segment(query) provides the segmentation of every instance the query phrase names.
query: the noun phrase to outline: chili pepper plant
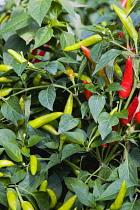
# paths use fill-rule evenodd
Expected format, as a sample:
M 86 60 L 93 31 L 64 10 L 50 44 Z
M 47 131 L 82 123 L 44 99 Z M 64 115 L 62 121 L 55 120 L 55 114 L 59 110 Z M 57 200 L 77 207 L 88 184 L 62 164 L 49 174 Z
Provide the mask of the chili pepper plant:
M 140 187 L 139 183 L 140 173 L 140 92 L 140 70 L 139 29 L 140 21 L 139 0 L 114 0 L 110 1 L 106 0 L 95 1 L 77 0 L 68 1 L 60 0 L 3 0 L 0 6 L 0 209 L 25 210 L 29 209 L 40 210 L 107 210 L 112 209 L 129 210 L 140 210 Z

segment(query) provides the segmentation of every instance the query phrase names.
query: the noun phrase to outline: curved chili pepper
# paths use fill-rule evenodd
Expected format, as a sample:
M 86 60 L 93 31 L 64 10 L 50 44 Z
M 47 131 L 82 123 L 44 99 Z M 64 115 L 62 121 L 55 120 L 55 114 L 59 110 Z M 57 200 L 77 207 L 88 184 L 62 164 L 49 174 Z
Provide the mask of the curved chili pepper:
M 16 210 L 17 208 L 18 202 L 17 197 L 15 193 L 9 189 L 8 190 L 6 195 L 7 195 L 8 204 L 11 210 Z
M 37 56 L 37 55 L 42 56 L 44 56 L 46 52 L 42 50 L 38 49 L 34 49 L 33 51 L 32 49 L 32 55 Z M 34 59 L 35 58 L 31 59 L 32 64 L 33 63 L 37 63 L 41 61 L 41 59 L 36 58 Z
M 57 199 L 56 195 L 53 190 L 49 189 L 47 189 L 47 191 L 49 195 L 50 201 L 49 205 L 49 209 L 53 209 L 56 205 L 57 203 Z
M 10 94 L 13 89 L 14 88 L 4 88 L 0 90 L 0 97 L 4 97 Z
M 82 81 L 87 81 L 88 83 L 92 83 L 92 82 L 91 78 L 86 75 L 82 75 L 84 74 L 80 75 L 79 79 Z M 79 73 L 74 73 L 74 74 L 77 79 L 79 75 L 77 74 Z
M 136 122 L 140 124 L 140 111 L 136 113 L 134 117 L 134 118 L 136 121 Z
M 58 135 L 58 133 L 53 126 L 49 124 L 46 124 L 41 127 L 41 128 L 47 131 L 48 131 L 54 135 Z
M 34 77 L 33 82 L 34 87 L 35 86 L 39 86 L 40 84 L 41 79 L 42 77 L 42 73 L 39 73 Z
M 95 68 L 96 64 L 92 59 L 90 55 L 90 50 L 86 47 L 82 45 L 80 45 L 81 50 L 83 51 L 86 56 L 90 61 L 93 65 Z
M 87 99 L 88 99 L 92 96 L 92 92 L 88 90 L 84 90 L 84 94 L 86 98 Z M 86 80 L 82 82 L 85 84 L 89 84 Z
M 123 203 L 124 198 L 126 193 L 126 183 L 124 180 L 121 185 L 121 187 L 117 196 L 114 202 L 110 207 L 110 210 L 119 210 L 121 207 Z
M 132 102 L 129 106 L 127 110 L 128 110 L 128 119 L 121 119 L 120 122 L 121 120 L 121 125 L 125 126 L 125 124 L 126 126 L 128 122 L 129 123 L 132 119 L 137 108 L 139 103 L 138 97 L 134 97 L 133 101 Z
M 47 180 L 43 180 L 39 188 L 39 191 L 45 191 L 46 192 L 47 191 L 48 181 Z
M 77 198 L 77 195 L 74 195 L 66 201 L 58 210 L 70 210 L 71 208 L 74 204 Z
M 89 46 L 96 43 L 101 41 L 102 39 L 102 37 L 100 35 L 96 34 L 93 35 L 77 43 L 70 46 L 65 47 L 63 50 L 66 51 L 72 51 L 80 48 L 80 45 L 87 46 Z
M 64 110 L 64 114 L 72 114 L 73 106 L 73 95 L 71 92 L 67 100 Z
M 123 79 L 122 80 L 121 85 L 124 90 L 122 90 L 118 91 L 119 95 L 119 97 L 123 98 L 127 98 L 130 94 L 133 83 L 133 78 L 134 74 L 132 64 L 132 60 L 131 56 L 128 56 L 127 60 L 126 61 L 126 65 L 124 71 Z
M 28 201 L 23 201 L 21 204 L 22 209 L 25 210 L 35 210 L 31 203 Z
M 135 28 L 133 24 L 132 20 L 130 16 L 129 15 L 128 17 L 126 12 L 115 5 L 112 5 L 113 8 L 116 13 L 120 19 L 122 23 L 126 29 L 130 37 L 134 40 L 135 43 L 135 45 L 138 39 L 138 33 Z
M 13 69 L 13 67 L 9 65 L 0 64 L 0 71 L 5 72 L 9 71 L 9 70 Z
M 124 37 L 124 34 L 120 32 L 118 32 L 119 37 L 122 38 Z

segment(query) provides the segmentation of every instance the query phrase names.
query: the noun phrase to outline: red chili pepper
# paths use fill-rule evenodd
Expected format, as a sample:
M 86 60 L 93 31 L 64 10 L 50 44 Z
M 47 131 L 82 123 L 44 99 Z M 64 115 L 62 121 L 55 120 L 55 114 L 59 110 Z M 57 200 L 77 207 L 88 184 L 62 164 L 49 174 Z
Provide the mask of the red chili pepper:
M 128 110 L 128 119 L 121 119 L 120 122 L 121 120 L 121 125 L 125 126 L 128 122 L 129 124 L 132 119 L 138 106 L 139 102 L 138 97 L 134 97 L 133 101 L 132 101 L 127 110 Z
M 119 37 L 122 38 L 124 37 L 124 34 L 120 32 L 118 32 Z
M 105 148 L 108 146 L 108 143 L 106 143 L 104 144 L 100 145 Z
M 134 74 L 132 64 L 132 60 L 131 56 L 128 56 L 127 60 L 126 61 L 126 65 L 124 71 L 123 78 L 121 84 L 121 85 L 124 90 L 122 90 L 118 91 L 119 95 L 119 97 L 123 98 L 127 98 L 130 94 L 133 83 L 133 78 Z
M 136 113 L 134 117 L 134 118 L 136 121 L 136 122 L 140 124 L 140 111 Z
M 38 49 L 34 49 L 32 52 L 32 53 L 34 56 L 39 55 L 40 56 L 44 56 L 46 52 Z M 34 58 L 36 59 L 32 59 L 32 63 L 37 63 L 41 61 L 41 59 Z
M 133 48 L 130 44 L 126 44 L 125 42 L 124 47 L 125 47 L 130 51 L 136 54 L 135 50 L 133 50 Z
M 125 8 L 126 8 L 126 6 L 127 0 L 121 0 L 120 5 Z
M 93 65 L 95 68 L 96 64 L 92 59 L 90 55 L 90 50 L 86 47 L 82 45 L 80 45 L 81 50 L 83 51 L 86 56 L 90 61 Z
M 84 90 L 84 94 L 87 99 L 88 99 L 92 96 L 92 92 L 88 90 Z M 85 84 L 89 84 L 86 80 L 82 82 Z

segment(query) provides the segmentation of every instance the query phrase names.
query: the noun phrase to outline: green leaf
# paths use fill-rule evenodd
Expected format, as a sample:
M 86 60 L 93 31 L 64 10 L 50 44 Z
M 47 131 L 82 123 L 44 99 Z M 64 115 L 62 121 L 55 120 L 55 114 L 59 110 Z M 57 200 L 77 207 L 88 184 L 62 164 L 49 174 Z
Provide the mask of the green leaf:
M 34 19 L 35 20 L 36 20 L 39 25 L 40 27 L 42 22 L 42 21 L 49 9 L 51 5 L 52 0 L 47 0 L 47 3 L 46 0 L 30 0 L 28 6 L 29 13 Z
M 113 91 L 123 90 L 122 86 L 118 83 L 114 83 L 116 82 L 112 83 L 107 87 L 108 88 L 104 91 L 108 92 Z
M 22 169 L 18 171 L 11 176 L 11 178 L 10 178 L 12 183 L 15 184 L 21 181 L 25 178 L 26 174 L 26 173 L 24 169 Z
M 73 8 L 69 2 L 69 1 L 62 0 L 58 0 L 66 11 L 72 16 L 75 17 L 75 12 Z
M 41 27 L 37 32 L 35 38 L 35 44 L 33 48 L 34 49 L 35 49 L 43 45 L 49 41 L 52 37 L 53 33 L 53 29 L 52 28 L 48 28 L 46 25 L 45 27 Z
M 8 129 L 0 129 L 0 145 L 3 145 L 4 143 L 7 144 L 10 142 L 16 144 L 17 143 L 16 140 L 16 136 L 14 132 L 12 130 Z
M 136 185 L 138 184 L 137 169 L 136 165 L 135 164 L 135 163 L 128 159 L 126 159 L 124 163 L 120 165 L 118 169 L 119 177 L 120 179 L 124 179 L 125 180 L 127 179 L 132 180 L 130 181 Z
M 92 59 L 95 63 L 98 63 L 99 62 L 99 58 L 100 58 L 103 46 L 102 42 L 98 43 L 92 47 L 91 52 L 90 50 L 90 55 Z
M 81 180 L 77 178 L 71 177 L 65 177 L 64 180 L 65 184 L 70 191 L 75 191 L 73 189 L 73 185 L 74 187 L 78 187 L 88 190 L 89 189 L 87 184 L 86 184 Z
M 43 66 L 44 68 L 45 69 L 50 73 L 54 75 L 56 74 L 58 67 L 58 62 L 57 61 L 53 61 L 48 64 L 49 65 Z
M 76 129 L 72 132 L 63 132 L 66 136 L 69 142 L 81 145 L 84 145 L 85 141 L 86 141 L 87 137 L 86 133 L 81 129 L 78 128 Z
M 17 97 L 16 96 L 12 96 L 7 100 L 4 101 L 6 102 L 2 105 L 1 110 L 3 116 L 7 119 L 12 121 L 16 121 L 21 119 L 25 119 L 26 118 L 23 113 L 19 104 L 19 101 Z
M 81 153 L 86 151 L 78 145 L 74 144 L 69 144 L 65 146 L 62 151 L 62 155 L 61 160 L 65 159 L 70 156 L 76 153 Z
M 49 175 L 48 182 L 48 189 L 52 189 L 55 193 L 58 200 L 61 196 L 62 194 L 62 182 L 61 177 L 59 177 L 54 171 L 53 173 L 50 177 Z
M 91 193 L 86 189 L 80 187 L 76 187 L 72 185 L 74 191 L 78 197 L 79 201 L 86 206 L 91 207 L 95 207 L 96 206 L 95 199 L 94 195 Z
M 56 96 L 56 92 L 54 87 L 53 86 L 49 86 L 46 90 L 42 90 L 39 94 L 39 100 L 42 106 L 46 107 L 47 108 L 52 111 L 53 110 L 53 106 Z
M 107 65 L 110 61 L 114 59 L 120 54 L 121 54 L 121 51 L 116 49 L 112 49 L 104 53 L 96 66 L 95 71 L 94 69 L 93 75 L 98 72 L 101 68 Z
M 23 12 L 23 13 L 19 15 L 14 17 L 8 21 L 8 23 L 3 26 L 3 27 L 0 31 L 0 35 L 1 35 L 11 32 L 15 31 L 24 27 L 30 24 L 33 20 L 33 19 L 29 14 L 28 12 Z
M 129 159 L 133 162 L 134 162 L 137 167 L 140 167 L 140 152 L 139 148 L 135 147 L 130 151 L 128 158 L 129 156 Z
M 54 153 L 50 156 L 50 160 L 47 165 L 46 170 L 47 170 L 56 165 L 60 163 L 61 162 L 60 157 L 60 155 L 55 153 Z
M 77 61 L 71 58 L 63 57 L 62 57 L 58 59 L 59 62 L 70 63 L 79 63 Z
M 63 50 L 66 46 L 69 46 L 75 44 L 75 40 L 73 35 L 71 33 L 63 31 L 60 36 L 60 42 Z
M 105 97 L 101 95 L 93 95 L 93 97 L 92 95 L 88 101 L 90 110 L 94 120 L 95 120 L 96 123 L 97 121 L 97 119 L 103 108 L 105 104 Z
M 126 119 L 128 119 L 128 110 L 127 109 L 123 109 L 119 112 L 115 112 L 114 114 L 119 118 Z
M 6 143 L 5 145 L 3 142 L 3 146 L 5 150 L 5 151 L 9 157 L 13 160 L 17 162 L 21 162 L 22 161 L 22 157 L 20 149 L 16 144 L 8 142 L 8 144 Z
M 73 116 L 68 114 L 63 114 L 65 115 L 62 115 L 60 119 L 58 132 L 59 134 L 72 129 L 78 125 L 79 121 L 79 119 L 77 118 L 73 118 Z
M 123 203 L 122 208 L 121 206 L 120 210 L 129 210 L 127 209 L 132 210 L 139 210 L 140 208 L 140 201 L 138 200 L 134 200 L 136 201 L 129 203 L 131 202 L 127 202 Z
M 39 209 L 44 210 L 49 210 L 50 209 L 49 206 L 49 196 L 47 192 L 37 191 L 35 192 L 33 192 L 32 195 L 35 199 L 38 205 Z
M 28 147 L 31 147 L 35 145 L 39 142 L 44 139 L 44 137 L 35 135 L 32 135 L 28 140 Z
M 7 207 L 8 205 L 7 201 L 6 190 L 4 185 L 1 181 L 0 188 L 0 203 L 5 206 Z
M 80 109 L 81 109 L 82 119 L 86 116 L 85 115 L 89 112 L 89 108 L 88 103 L 86 100 L 85 102 L 83 102 Z
M 28 62 L 24 62 L 23 64 L 17 63 L 13 65 L 13 68 L 15 72 L 16 72 L 18 76 L 22 76 L 21 75 L 27 66 L 28 66 Z
M 116 116 L 112 116 L 106 112 L 103 112 L 99 115 L 98 120 L 99 125 L 98 128 L 101 135 L 102 141 L 112 130 L 112 126 L 117 125 L 119 122 L 118 118 Z

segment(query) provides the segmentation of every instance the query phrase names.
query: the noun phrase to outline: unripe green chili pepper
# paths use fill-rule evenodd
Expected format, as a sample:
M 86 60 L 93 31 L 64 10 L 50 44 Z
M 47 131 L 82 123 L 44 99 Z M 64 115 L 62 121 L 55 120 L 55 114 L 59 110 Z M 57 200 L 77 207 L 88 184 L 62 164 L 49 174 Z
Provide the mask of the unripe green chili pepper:
M 37 157 L 34 155 L 30 155 L 30 166 L 31 174 L 34 175 L 36 174 L 37 170 Z
M 66 51 L 72 51 L 80 48 L 80 45 L 87 46 L 89 46 L 96 43 L 100 42 L 102 39 L 102 37 L 100 35 L 96 34 L 94 35 L 93 35 L 77 43 L 70 46 L 65 47 L 63 50 Z
M 41 127 L 41 128 L 47 131 L 48 131 L 54 135 L 58 135 L 58 133 L 53 126 L 49 124 L 46 124 Z
M 58 210 L 70 210 L 74 204 L 77 198 L 77 195 L 74 195 L 66 201 Z
M 126 193 L 126 183 L 124 180 L 121 185 L 121 187 L 117 196 L 114 202 L 110 207 L 110 210 L 119 210 L 121 207 L 123 203 L 124 198 Z
M 113 8 L 116 13 L 120 19 L 122 23 L 128 32 L 130 36 L 134 41 L 135 42 L 135 46 L 137 45 L 138 35 L 138 33 L 135 28 L 133 24 L 132 20 L 130 16 L 129 15 L 128 17 L 126 12 L 115 5 L 112 5 Z
M 116 111 L 117 113 L 118 109 L 119 101 L 117 101 L 117 106 L 111 110 L 110 115 L 113 116 Z
M 0 71 L 5 72 L 6 72 L 14 67 L 11 66 L 9 65 L 0 64 Z
M 11 210 L 17 210 L 17 198 L 16 194 L 12 191 L 11 192 L 8 188 L 7 195 L 8 204 Z
M 14 58 L 16 59 L 14 60 L 16 60 L 20 63 L 22 64 L 23 63 L 27 61 L 24 57 L 15 51 L 11 49 L 9 49 L 7 50 L 10 55 Z M 28 61 L 28 66 L 32 68 L 36 68 L 35 67 L 33 64 Z
M 24 100 L 22 96 L 21 95 L 19 102 L 20 106 L 22 111 L 24 112 L 25 106 Z M 26 120 L 22 119 L 17 121 L 18 125 L 23 125 L 23 124 L 25 121 Z
M 47 191 L 49 195 L 50 199 L 49 208 L 51 209 L 55 207 L 57 203 L 57 198 L 53 190 L 49 189 L 47 189 Z
M 123 74 L 120 67 L 117 63 L 116 61 L 114 64 L 114 68 L 115 74 L 118 79 L 122 79 Z
M 10 94 L 13 89 L 14 88 L 4 88 L 0 90 L 0 97 L 4 97 Z
M 70 67 L 68 64 L 65 64 L 66 73 L 69 78 L 75 77 L 75 75 L 73 69 L 71 68 Z
M 36 75 L 33 80 L 33 85 L 35 86 L 39 86 L 40 84 L 40 82 L 42 77 L 42 73 L 40 73 Z
M 14 78 L 10 77 L 0 77 L 0 83 L 11 83 L 16 81 Z
M 54 113 L 50 113 L 37 118 L 29 122 L 28 124 L 34 128 L 38 128 L 48 123 L 49 122 L 50 122 L 58 118 L 63 115 L 63 112 L 52 112 Z
M 86 75 L 82 75 L 84 74 L 80 75 L 80 78 L 79 79 L 82 81 L 87 81 L 88 83 L 92 83 L 92 82 L 91 78 Z M 75 77 L 78 78 L 78 74 L 79 73 L 74 73 Z
M 8 160 L 0 160 L 0 168 L 5 167 L 11 166 L 15 165 L 12 161 Z
M 28 201 L 23 201 L 21 204 L 22 209 L 25 210 L 34 210 L 34 208 L 30 202 Z
M 64 114 L 72 114 L 73 106 L 73 95 L 71 92 L 67 100 L 64 110 Z
M 102 67 L 97 73 L 98 75 L 104 79 L 106 86 L 110 85 L 110 82 L 106 74 L 105 69 L 107 67 Z
M 0 177 L 4 176 L 4 175 L 1 171 L 0 173 Z
M 39 191 L 45 191 L 46 192 L 47 191 L 48 181 L 47 180 L 43 180 L 40 186 Z

